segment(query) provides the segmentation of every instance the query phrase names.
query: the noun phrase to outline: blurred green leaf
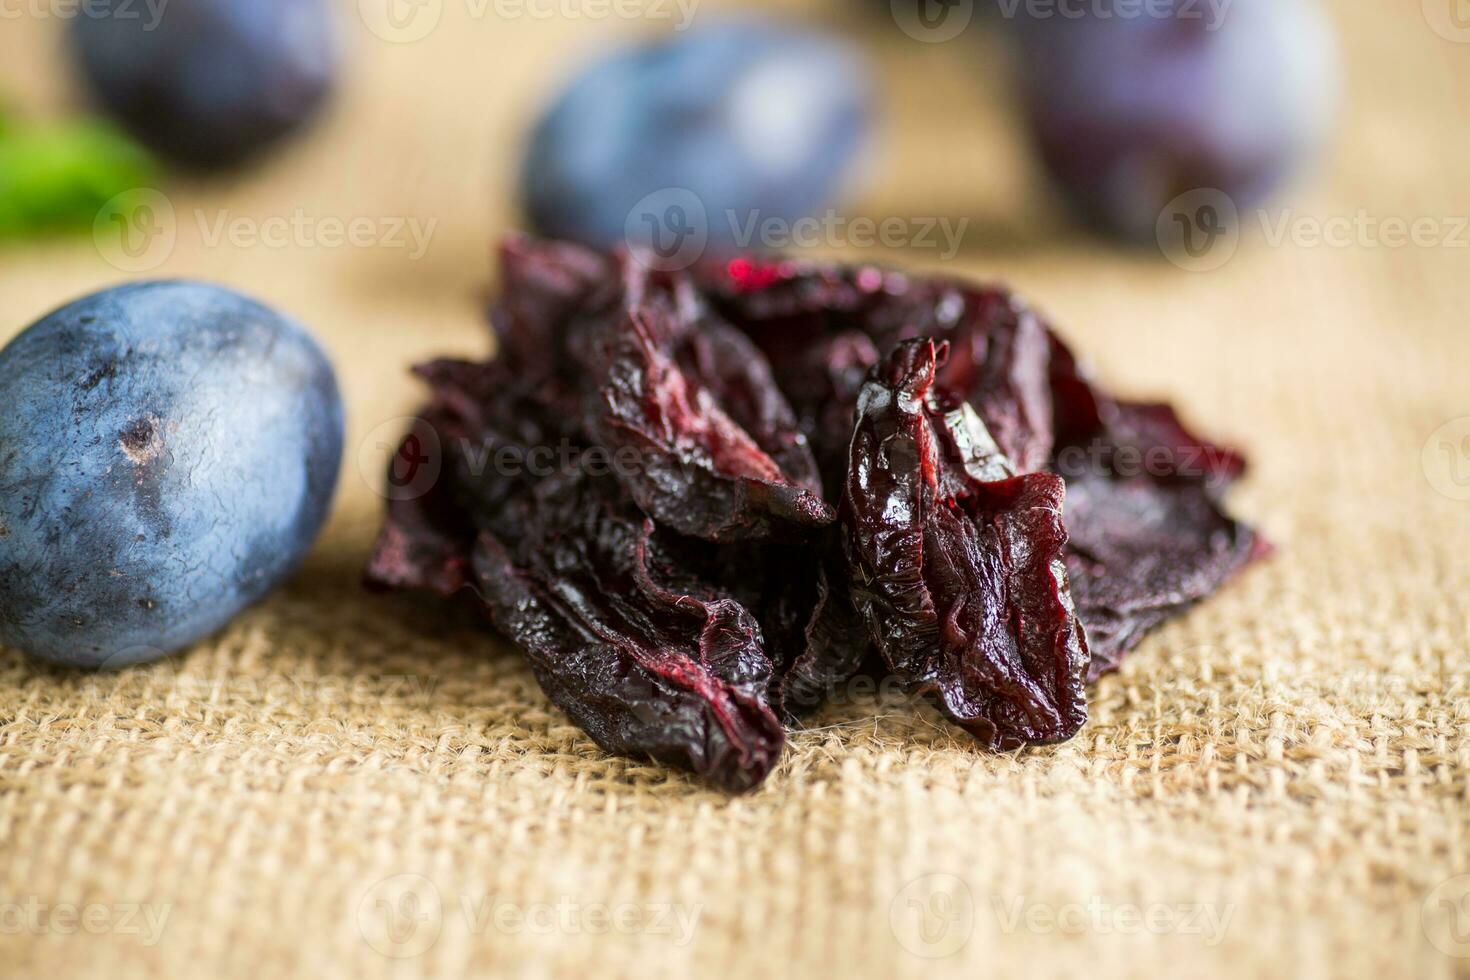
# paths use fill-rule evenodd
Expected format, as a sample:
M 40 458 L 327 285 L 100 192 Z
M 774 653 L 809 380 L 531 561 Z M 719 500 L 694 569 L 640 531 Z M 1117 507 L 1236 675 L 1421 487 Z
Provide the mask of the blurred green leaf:
M 94 119 L 29 126 L 6 118 L 0 108 L 0 242 L 60 232 L 90 229 L 102 206 L 121 193 L 153 184 L 158 168 L 146 152 L 112 126 Z

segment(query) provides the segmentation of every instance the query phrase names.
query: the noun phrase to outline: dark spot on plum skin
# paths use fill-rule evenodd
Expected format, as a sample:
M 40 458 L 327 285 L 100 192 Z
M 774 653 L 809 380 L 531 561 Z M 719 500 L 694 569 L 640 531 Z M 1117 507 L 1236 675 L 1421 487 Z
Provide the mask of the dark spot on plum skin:
M 102 381 L 114 378 L 117 373 L 117 361 L 110 361 L 96 369 L 80 382 L 81 391 L 89 392 L 96 388 Z
M 125 457 L 133 464 L 134 469 L 130 477 L 140 515 L 161 539 L 171 534 L 171 523 L 163 507 L 162 482 L 172 460 L 162 437 L 163 424 L 152 414 L 135 418 L 119 432 L 118 444 Z
M 144 417 L 134 420 L 125 427 L 120 434 L 120 441 L 125 451 L 134 462 L 142 463 L 145 454 L 154 438 L 155 430 L 155 424 L 153 419 Z

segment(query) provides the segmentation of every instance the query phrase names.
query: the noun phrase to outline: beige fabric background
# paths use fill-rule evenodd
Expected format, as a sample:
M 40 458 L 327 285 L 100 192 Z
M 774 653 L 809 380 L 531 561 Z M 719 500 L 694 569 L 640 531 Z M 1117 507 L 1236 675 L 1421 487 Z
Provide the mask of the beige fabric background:
M 1122 389 L 1179 398 L 1195 421 L 1246 446 L 1257 466 L 1235 505 L 1282 545 L 1280 556 L 1151 639 L 1095 693 L 1092 721 L 1072 744 L 1014 755 L 985 755 L 928 710 L 859 694 L 813 719 L 760 793 L 729 800 L 671 771 L 605 756 L 544 699 L 520 660 L 484 634 L 357 591 L 381 503 L 358 471 L 359 448 L 376 476 L 378 426 L 410 411 L 418 396 L 404 369 L 427 354 L 488 352 L 478 308 L 490 283 L 489 242 L 515 223 L 507 202 L 519 132 L 552 81 L 587 47 L 647 26 L 620 20 L 474 16 L 484 5 L 443 0 L 440 26 L 418 43 L 386 44 L 345 4 L 351 81 L 327 125 L 262 168 L 231 181 L 167 184 L 178 244 L 153 275 L 204 276 L 249 290 L 310 324 L 335 356 L 350 409 L 349 445 L 334 519 L 315 553 L 291 585 L 211 640 L 166 663 L 97 678 L 60 671 L 0 651 L 0 974 L 41 977 L 715 975 L 978 976 L 1468 976 L 1470 904 L 1456 906 L 1470 874 L 1469 503 L 1440 449 L 1470 430 L 1435 430 L 1470 413 L 1470 248 L 1410 247 L 1270 245 L 1256 226 L 1223 269 L 1196 275 L 1071 233 L 1034 186 L 997 89 L 1002 53 L 982 40 L 918 45 L 836 4 L 803 6 L 863 36 L 885 79 L 884 147 L 850 213 L 971 216 L 966 249 L 953 264 L 922 248 L 891 259 L 1010 280 L 1035 299 Z M 1444 236 L 1470 211 L 1470 46 L 1438 35 L 1415 1 L 1334 4 L 1349 73 L 1344 124 L 1328 170 L 1292 199 L 1295 219 L 1429 217 Z M 73 296 L 125 278 L 87 239 L 0 251 L 0 339 Z M 34 113 L 60 111 L 78 100 L 59 69 L 57 4 L 15 5 L 0 25 L 0 88 Z M 201 225 L 291 217 L 437 220 L 427 254 L 324 243 L 208 245 Z M 597 915 L 679 911 L 630 933 Z M 61 906 L 101 906 L 99 935 L 73 925 Z M 1128 908 L 1155 906 L 1154 930 L 1139 928 Z

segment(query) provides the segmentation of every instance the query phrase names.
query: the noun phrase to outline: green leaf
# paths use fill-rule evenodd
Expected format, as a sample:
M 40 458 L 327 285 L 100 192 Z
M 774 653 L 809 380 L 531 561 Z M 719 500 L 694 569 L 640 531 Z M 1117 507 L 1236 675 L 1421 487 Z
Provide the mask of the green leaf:
M 100 121 L 84 120 L 45 125 L 27 125 L 0 117 L 0 242 L 53 233 L 90 229 L 103 205 L 125 191 L 152 185 L 158 170 L 150 155 L 113 127 Z

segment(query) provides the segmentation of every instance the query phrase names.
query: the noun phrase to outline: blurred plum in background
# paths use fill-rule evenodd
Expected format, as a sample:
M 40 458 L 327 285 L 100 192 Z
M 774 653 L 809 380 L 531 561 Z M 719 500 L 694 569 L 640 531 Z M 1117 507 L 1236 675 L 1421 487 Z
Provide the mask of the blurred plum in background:
M 1180 194 L 1204 188 L 1222 191 L 1240 208 L 1260 203 L 1312 160 L 1328 135 L 1336 113 L 1339 81 L 1335 38 L 1315 0 L 1235 0 L 1224 6 L 1179 1 L 1165 14 L 1152 5 L 1091 3 L 1084 14 L 1026 15 L 1023 2 L 1015 26 L 1020 44 L 1025 111 L 1047 168 L 1071 204 L 1096 227 L 1132 241 L 1151 241 L 1161 212 Z
M 87 15 L 74 18 L 70 36 L 78 62 L 98 102 L 128 128 L 141 142 L 178 164 L 202 168 L 234 165 L 262 152 L 314 118 L 331 91 L 338 62 L 338 42 L 332 7 L 326 0 L 172 0 L 157 7 L 124 0 L 93 0 Z
M 711 247 L 719 249 L 737 244 L 752 220 L 775 217 L 792 222 L 832 203 L 864 139 L 869 115 L 870 80 L 858 52 L 839 40 L 764 20 L 737 19 L 701 27 L 610 54 L 576 76 L 534 127 L 522 169 L 522 205 L 531 227 L 545 235 L 608 248 L 633 235 L 662 235 L 661 202 L 677 208 L 681 230 L 706 233 Z M 655 205 L 645 225 L 634 212 L 643 201 Z

